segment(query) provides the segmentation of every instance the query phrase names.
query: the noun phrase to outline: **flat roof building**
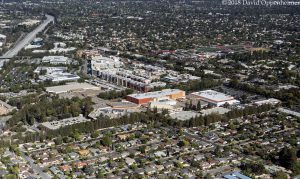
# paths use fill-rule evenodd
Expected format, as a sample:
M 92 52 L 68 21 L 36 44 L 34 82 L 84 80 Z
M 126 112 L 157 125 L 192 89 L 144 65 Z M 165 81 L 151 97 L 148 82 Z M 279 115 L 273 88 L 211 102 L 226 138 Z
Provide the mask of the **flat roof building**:
M 204 90 L 206 91 L 195 92 L 191 94 L 191 97 L 194 98 L 198 99 L 214 106 L 220 106 L 226 104 L 224 103 L 228 103 L 230 105 L 241 103 L 233 97 L 229 95 L 227 95 L 223 93 L 212 90 Z
M 46 91 L 50 93 L 61 94 L 59 93 L 75 92 L 79 92 L 89 90 L 100 90 L 100 87 L 95 86 L 87 83 L 79 83 L 75 82 L 73 83 L 69 83 L 65 85 L 64 85 L 49 87 L 46 88 Z
M 110 102 L 106 104 L 114 109 L 137 109 L 138 107 L 138 105 L 134 103 L 129 102 L 125 101 L 127 102 Z
M 127 100 L 134 103 L 139 104 L 144 104 L 157 100 L 165 98 L 166 99 L 171 99 L 175 100 L 181 98 L 185 98 L 185 91 L 184 91 L 177 89 L 166 89 L 164 90 L 159 91 L 144 93 L 136 94 L 132 94 L 127 96 L 126 99 Z
M 67 71 L 67 67 L 37 67 L 37 69 L 33 72 L 39 74 L 43 71 L 47 72 L 43 75 L 39 75 L 39 79 L 43 81 L 50 80 L 53 82 L 71 81 L 75 81 L 81 78 L 77 75 L 66 72 Z
M 111 119 L 116 118 L 118 118 L 122 116 L 129 115 L 131 113 L 135 112 L 139 112 L 139 110 L 135 109 L 115 109 L 111 107 L 105 107 L 103 108 L 99 108 L 92 111 L 88 116 L 93 119 L 97 119 L 97 117 L 102 116 L 100 115 L 105 116 Z
M 108 57 L 104 57 L 99 55 L 100 56 L 95 56 L 91 57 L 91 67 L 93 71 L 97 71 L 107 69 L 118 68 L 122 66 L 123 66 L 123 62 L 120 61 L 119 57 L 113 56 Z
M 39 77 L 40 79 L 44 81 L 49 80 L 53 82 L 57 82 L 70 81 L 76 81 L 81 78 L 77 75 L 66 72 L 62 73 L 55 73 L 49 74 L 42 76 Z
M 205 115 L 209 115 L 215 113 L 215 114 L 219 114 L 221 115 L 229 112 L 230 111 L 232 110 L 226 108 L 220 107 L 215 107 L 210 109 L 201 110 L 200 113 L 205 116 Z
M 64 119 L 59 121 L 45 122 L 40 124 L 41 127 L 44 128 L 51 130 L 56 130 L 63 127 L 70 125 L 74 125 L 74 124 L 86 122 L 90 121 L 90 119 L 88 119 L 82 116 L 77 116 L 79 117 L 75 117 Z
M 42 62 L 44 63 L 57 64 L 70 64 L 70 59 L 69 61 L 68 57 L 60 56 L 45 56 L 42 58 Z
M 180 121 L 185 121 L 190 119 L 201 115 L 202 114 L 192 111 L 182 111 L 178 112 L 170 113 L 170 117 L 173 119 L 182 120 Z
M 273 98 L 269 98 L 269 99 L 260 100 L 256 101 L 254 101 L 254 104 L 259 106 L 262 105 L 266 104 L 275 105 L 281 103 L 281 101 L 277 99 Z

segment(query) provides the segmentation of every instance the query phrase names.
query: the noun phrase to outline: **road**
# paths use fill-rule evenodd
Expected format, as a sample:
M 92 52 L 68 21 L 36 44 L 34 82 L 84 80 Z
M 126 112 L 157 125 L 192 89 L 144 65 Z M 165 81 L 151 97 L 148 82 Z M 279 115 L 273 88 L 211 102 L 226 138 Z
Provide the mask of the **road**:
M 43 169 L 37 165 L 36 165 L 32 159 L 22 152 L 21 156 L 22 154 L 22 156 L 28 163 L 34 171 L 35 172 L 39 174 L 43 179 L 51 179 L 51 175 L 50 177 L 47 173 L 43 172 Z
M 46 20 L 44 20 L 42 24 L 41 24 L 32 31 L 26 35 L 23 39 L 19 41 L 10 49 L 2 56 L 0 58 L 3 59 L 8 59 L 12 58 L 17 55 L 20 51 L 34 39 L 38 33 L 44 30 L 49 23 L 54 22 L 54 17 L 50 15 L 44 15 L 46 16 Z

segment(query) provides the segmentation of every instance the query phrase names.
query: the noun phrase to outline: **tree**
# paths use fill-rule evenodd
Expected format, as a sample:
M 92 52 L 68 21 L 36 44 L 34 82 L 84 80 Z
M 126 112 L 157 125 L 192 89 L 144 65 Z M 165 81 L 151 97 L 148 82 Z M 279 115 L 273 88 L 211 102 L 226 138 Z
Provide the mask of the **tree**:
M 112 141 L 111 137 L 110 137 L 107 135 L 103 137 L 101 141 L 101 144 L 108 147 L 112 145 Z
M 184 140 L 179 141 L 178 146 L 181 147 L 185 147 L 189 145 L 189 142 L 188 141 L 184 139 Z
M 203 178 L 206 179 L 212 179 L 214 178 L 210 175 L 212 174 L 208 174 Z
M 58 137 L 54 139 L 55 144 L 58 145 L 62 144 L 63 142 L 63 140 L 61 136 L 58 136 Z
M 97 173 L 97 179 L 105 178 L 104 177 L 104 173 L 102 169 L 99 169 Z
M 292 169 L 296 164 L 297 163 L 297 159 L 296 150 L 293 148 L 288 148 L 286 147 L 282 149 L 279 153 L 279 163 L 284 167 L 288 169 Z
M 288 178 L 287 173 L 286 175 L 283 171 L 279 171 L 275 173 L 274 178 L 275 179 L 287 179 Z
M 201 103 L 202 102 L 198 101 L 196 109 L 199 110 L 201 110 Z
M 96 138 L 100 136 L 98 135 L 100 135 L 98 131 L 94 131 L 91 135 L 92 138 Z
M 214 155 L 216 155 L 218 157 L 222 157 L 222 153 L 221 148 L 220 146 L 217 146 L 214 151 Z
M 84 167 L 83 170 L 86 174 L 91 175 L 95 172 L 93 167 L 89 165 L 88 165 Z

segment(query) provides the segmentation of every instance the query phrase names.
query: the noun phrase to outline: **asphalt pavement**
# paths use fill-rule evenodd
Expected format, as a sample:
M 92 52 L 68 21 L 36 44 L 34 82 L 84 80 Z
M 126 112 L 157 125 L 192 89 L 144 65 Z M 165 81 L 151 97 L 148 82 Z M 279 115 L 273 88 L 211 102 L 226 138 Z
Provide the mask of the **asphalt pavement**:
M 51 175 L 50 177 L 47 173 L 43 172 L 43 169 L 39 166 L 35 164 L 33 160 L 22 152 L 21 156 L 22 154 L 22 156 L 28 163 L 34 171 L 35 172 L 40 175 L 43 179 L 51 179 Z
M 0 59 L 10 59 L 17 55 L 20 51 L 34 39 L 38 33 L 42 31 L 46 28 L 49 23 L 54 22 L 54 17 L 50 15 L 44 15 L 46 16 L 46 20 L 44 20 L 42 24 L 41 24 L 32 31 L 25 36 L 22 40 L 17 41 L 15 45 L 10 49 L 2 56 L 1 55 Z

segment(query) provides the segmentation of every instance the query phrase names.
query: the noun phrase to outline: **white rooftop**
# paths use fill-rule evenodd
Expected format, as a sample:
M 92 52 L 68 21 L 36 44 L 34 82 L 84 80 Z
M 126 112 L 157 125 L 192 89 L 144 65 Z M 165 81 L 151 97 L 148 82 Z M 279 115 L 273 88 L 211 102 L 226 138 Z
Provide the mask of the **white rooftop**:
M 170 116 L 171 118 L 183 121 L 188 120 L 194 117 L 200 116 L 200 114 L 196 112 L 192 111 L 182 111 L 178 112 L 175 112 L 170 114 Z
M 159 98 L 169 95 L 181 92 L 183 92 L 182 90 L 176 89 L 165 89 L 161 91 L 150 92 L 146 93 L 135 94 L 127 95 L 133 98 L 139 99 L 148 98 Z
M 0 34 L 0 39 L 6 39 L 6 35 Z
M 219 102 L 231 100 L 235 99 L 231 96 L 227 95 L 223 93 L 212 90 L 204 90 L 206 91 L 195 92 L 191 94 L 201 97 L 202 98 L 203 98 L 214 101 Z
M 224 114 L 232 110 L 226 108 L 220 107 L 216 107 L 214 108 L 203 110 L 199 111 L 203 114 L 202 115 L 206 116 L 204 115 L 209 115 L 214 113 L 219 114 Z
M 69 59 L 67 57 L 63 56 L 44 56 L 42 60 L 43 61 L 51 61 L 49 62 L 54 61 L 66 61 Z

